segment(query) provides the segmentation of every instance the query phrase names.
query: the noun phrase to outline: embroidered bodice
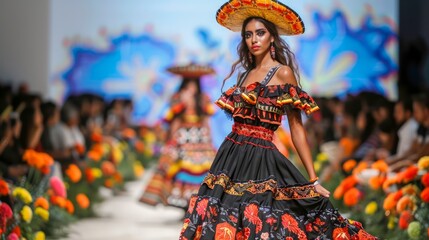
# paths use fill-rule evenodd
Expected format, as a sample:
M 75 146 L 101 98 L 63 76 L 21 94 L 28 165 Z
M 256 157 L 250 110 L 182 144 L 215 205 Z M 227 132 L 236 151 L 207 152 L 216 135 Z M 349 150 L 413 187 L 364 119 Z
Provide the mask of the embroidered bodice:
M 267 84 L 275 72 L 280 67 L 275 67 L 269 71 L 266 78 L 261 82 L 255 82 L 246 86 L 239 84 L 233 86 L 223 93 L 215 103 L 228 114 L 231 115 L 235 122 L 243 123 L 256 126 L 261 126 L 271 130 L 276 130 L 281 123 L 283 114 L 284 116 L 289 110 L 294 108 L 302 110 L 308 115 L 319 109 L 313 98 L 299 87 L 291 84 L 271 85 Z

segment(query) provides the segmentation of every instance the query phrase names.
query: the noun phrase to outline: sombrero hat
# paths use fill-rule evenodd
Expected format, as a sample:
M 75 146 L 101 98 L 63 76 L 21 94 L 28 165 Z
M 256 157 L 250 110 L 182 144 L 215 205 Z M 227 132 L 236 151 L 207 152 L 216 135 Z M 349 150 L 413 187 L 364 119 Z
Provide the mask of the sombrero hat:
M 294 10 L 280 2 L 275 0 L 230 0 L 222 5 L 220 9 L 217 12 L 216 19 L 219 24 L 235 32 L 240 32 L 243 24 L 244 20 L 250 17 L 261 17 L 275 24 L 276 25 L 280 35 L 296 35 L 304 33 L 305 27 L 301 18 Z
M 174 74 L 180 75 L 184 77 L 192 78 L 201 77 L 201 76 L 215 73 L 214 69 L 212 67 L 205 65 L 201 65 L 193 64 L 194 63 L 182 66 L 174 66 L 167 68 L 167 71 Z

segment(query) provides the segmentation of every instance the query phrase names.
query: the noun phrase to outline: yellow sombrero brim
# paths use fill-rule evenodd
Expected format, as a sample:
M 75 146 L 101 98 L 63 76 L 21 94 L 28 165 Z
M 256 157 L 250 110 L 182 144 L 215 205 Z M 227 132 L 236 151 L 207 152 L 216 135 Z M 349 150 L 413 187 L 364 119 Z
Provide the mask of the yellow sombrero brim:
M 174 74 L 180 75 L 184 77 L 190 77 L 188 78 L 195 77 L 201 77 L 201 76 L 215 73 L 214 69 L 212 67 L 203 65 L 189 64 L 190 65 L 180 66 L 175 66 L 167 68 L 167 71 Z
M 301 17 L 291 8 L 275 0 L 231 0 L 221 6 L 216 15 L 216 19 L 219 24 L 235 32 L 240 32 L 244 21 L 250 17 L 261 17 L 275 24 L 276 25 L 280 35 L 296 35 L 304 33 L 305 27 Z

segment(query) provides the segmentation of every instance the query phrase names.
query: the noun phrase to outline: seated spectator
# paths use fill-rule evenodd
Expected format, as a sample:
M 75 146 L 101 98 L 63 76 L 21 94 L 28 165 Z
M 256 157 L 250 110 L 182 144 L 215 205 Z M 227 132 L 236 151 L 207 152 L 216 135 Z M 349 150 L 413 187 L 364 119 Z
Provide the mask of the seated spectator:
M 405 167 L 417 163 L 421 157 L 429 155 L 429 98 L 427 94 L 422 94 L 417 96 L 413 100 L 413 115 L 419 126 L 417 130 L 417 136 L 414 140 L 410 149 L 401 156 L 396 157 L 398 158 L 389 159 L 388 163 L 391 165 L 391 171 L 398 171 Z

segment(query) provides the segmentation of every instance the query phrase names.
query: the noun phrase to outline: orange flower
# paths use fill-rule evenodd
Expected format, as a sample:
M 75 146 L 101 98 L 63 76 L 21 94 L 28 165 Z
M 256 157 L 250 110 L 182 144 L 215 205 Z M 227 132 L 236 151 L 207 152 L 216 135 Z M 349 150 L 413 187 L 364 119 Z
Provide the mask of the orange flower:
M 385 211 L 389 211 L 395 209 L 396 205 L 396 204 L 398 200 L 395 200 L 396 194 L 397 193 L 390 193 L 385 199 L 383 205 L 383 207 Z
M 5 196 L 9 195 L 9 186 L 7 182 L 1 179 L 0 180 L 0 196 Z
M 342 147 L 344 156 L 351 156 L 353 152 L 356 148 L 357 144 L 357 141 L 351 138 L 347 137 L 342 137 L 339 142 L 340 147 Z
M 419 170 L 417 166 L 409 166 L 404 172 L 402 178 L 403 176 L 403 182 L 407 183 L 413 180 L 414 180 L 418 173 L 418 169 Z
M 102 142 L 103 138 L 102 134 L 99 132 L 94 131 L 91 135 L 91 140 L 96 143 L 98 143 Z
M 36 207 L 40 207 L 46 210 L 50 209 L 49 208 L 49 203 L 47 199 L 43 197 L 38 197 L 35 202 L 34 205 L 35 209 Z
M 75 148 L 76 152 L 80 155 L 83 155 L 85 152 L 85 146 L 84 146 L 81 144 L 77 143 L 75 146 Z
M 96 162 L 100 161 L 102 157 L 102 153 L 101 155 L 98 151 L 91 150 L 87 152 L 87 157 L 92 160 Z
M 123 178 L 120 172 L 115 172 L 113 176 L 114 180 L 118 183 L 122 183 L 123 182 Z
M 129 128 L 125 128 L 122 132 L 122 136 L 127 139 L 130 139 L 135 138 L 136 134 L 136 133 L 133 129 Z
M 89 207 L 90 203 L 90 202 L 88 198 L 85 194 L 81 193 L 76 196 L 76 201 L 80 208 L 85 209 Z
M 343 170 L 348 173 L 352 171 L 355 168 L 357 164 L 356 160 L 352 159 L 351 160 L 347 160 L 343 165 Z
M 423 202 L 428 203 L 429 203 L 429 187 L 427 187 L 421 192 L 420 196 Z
M 414 203 L 409 196 L 403 196 L 397 203 L 396 209 L 398 213 L 401 213 L 406 210 L 412 210 L 414 206 Z
M 417 195 L 420 191 L 418 187 L 416 185 L 412 184 L 409 184 L 401 188 L 403 194 L 406 195 Z
M 387 178 L 386 181 L 383 182 L 383 186 L 382 186 L 384 191 L 387 192 L 389 191 L 390 186 L 392 186 L 392 185 L 397 183 L 398 181 L 397 182 L 397 177 L 390 177 L 392 178 Z
M 345 205 L 350 207 L 356 205 L 360 199 L 361 193 L 357 188 L 351 188 L 351 189 L 347 191 L 344 195 L 344 203 Z
M 55 205 L 61 208 L 65 208 L 66 204 L 66 199 L 60 196 L 52 195 L 50 198 L 50 202 L 54 205 Z
M 81 171 L 78 166 L 74 164 L 70 164 L 66 171 L 65 172 L 66 174 L 73 183 L 77 183 L 81 179 L 82 175 Z
M 345 191 L 344 192 L 344 188 L 343 185 L 340 184 L 335 190 L 333 196 L 336 200 L 337 198 L 337 200 L 342 198 Z
M 353 170 L 353 174 L 357 174 L 364 170 L 368 168 L 368 163 L 366 162 L 360 162 L 357 167 Z
M 347 191 L 355 186 L 358 182 L 358 181 L 355 175 L 352 175 L 344 179 L 342 183 L 341 183 L 343 186 L 345 191 Z
M 75 210 L 74 207 L 73 203 L 68 199 L 67 199 L 65 203 L 65 207 L 66 211 L 70 214 L 73 214 Z
M 410 211 L 405 211 L 401 213 L 399 220 L 399 227 L 400 229 L 405 230 L 407 229 L 409 224 L 412 220 L 413 217 Z
M 104 186 L 107 188 L 112 188 L 113 186 L 113 181 L 110 179 L 106 179 L 104 183 Z
M 101 166 L 101 169 L 104 175 L 109 176 L 113 175 L 116 171 L 116 169 L 113 163 L 109 161 L 104 161 Z
M 216 227 L 216 231 L 215 239 L 218 240 L 234 240 L 235 238 L 236 233 L 236 229 L 227 222 L 225 222 L 218 224 Z
M 48 174 L 50 171 L 50 167 L 53 165 L 54 161 L 52 157 L 46 153 L 41 152 L 37 152 L 31 149 L 27 149 L 24 153 L 22 158 L 28 165 L 37 169 L 43 173 L 44 174 Z
M 387 172 L 389 167 L 387 163 L 383 160 L 379 160 L 377 161 L 372 164 L 372 168 L 375 169 L 376 169 L 383 173 Z
M 92 183 L 95 179 L 95 177 L 94 176 L 91 168 L 86 168 L 85 171 L 86 181 L 87 179 L 88 183 Z
M 423 175 L 421 179 L 422 184 L 426 187 L 429 187 L 429 173 L 427 173 Z
M 145 149 L 145 146 L 143 142 L 139 140 L 136 140 L 134 146 L 137 152 L 139 153 L 143 153 Z
M 374 176 L 376 177 L 372 177 L 369 181 L 369 185 L 372 189 L 377 190 L 381 188 L 386 179 L 386 177 L 382 176 Z
M 92 145 L 91 150 L 96 152 L 102 156 L 104 153 L 103 145 L 100 143 L 95 143 L 97 144 L 93 144 L 93 147 Z

